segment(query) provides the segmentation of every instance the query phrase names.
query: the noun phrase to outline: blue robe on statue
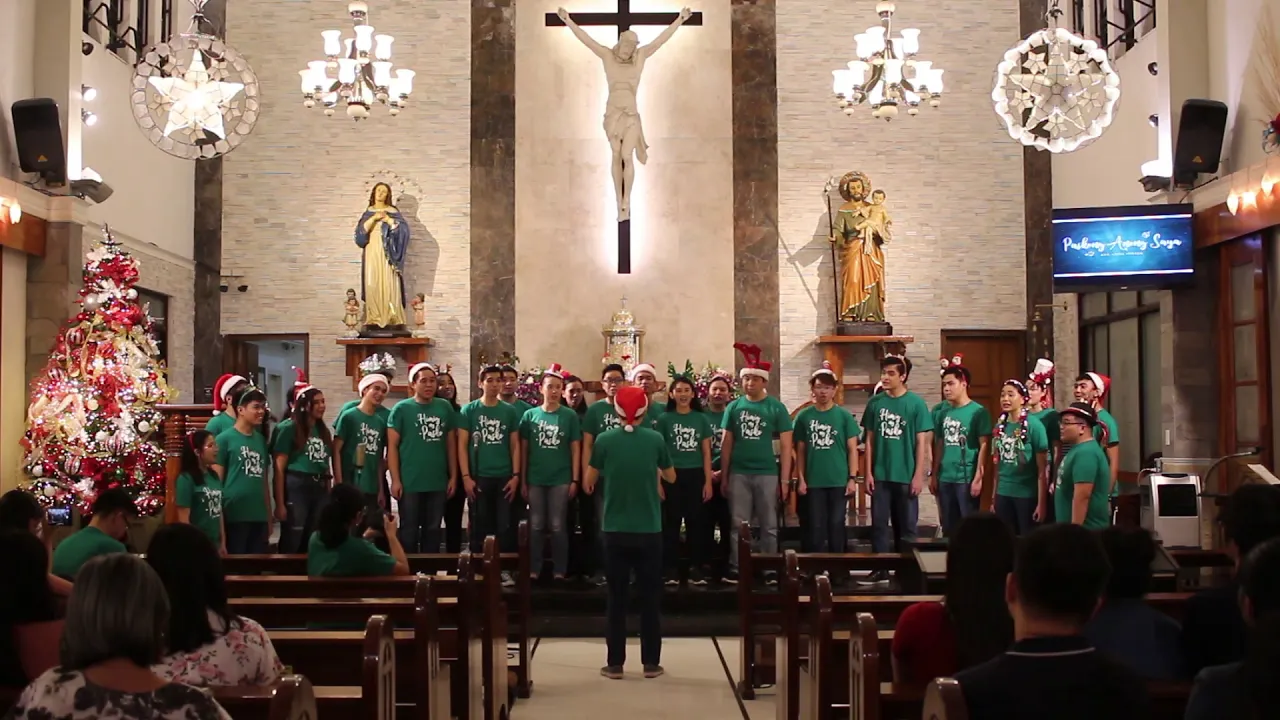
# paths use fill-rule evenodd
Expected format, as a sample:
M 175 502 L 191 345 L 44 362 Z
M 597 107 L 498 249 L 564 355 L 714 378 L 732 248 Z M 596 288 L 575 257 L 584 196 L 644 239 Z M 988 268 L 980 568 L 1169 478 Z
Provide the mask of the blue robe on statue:
M 381 230 L 381 253 L 374 253 L 375 257 L 380 255 L 377 261 L 384 261 L 395 271 L 394 275 L 399 281 L 398 295 L 401 309 L 407 305 L 407 296 L 403 281 L 405 257 L 411 233 L 408 225 L 399 211 L 394 208 L 385 209 L 387 217 L 396 220 L 394 229 L 389 222 L 381 222 L 375 225 L 374 231 Z M 370 269 L 364 266 L 370 260 L 368 248 L 371 233 L 364 231 L 365 224 L 376 212 L 367 209 L 362 215 L 355 228 L 355 244 L 366 251 L 362 255 L 361 298 L 369 301 L 366 279 L 370 277 Z

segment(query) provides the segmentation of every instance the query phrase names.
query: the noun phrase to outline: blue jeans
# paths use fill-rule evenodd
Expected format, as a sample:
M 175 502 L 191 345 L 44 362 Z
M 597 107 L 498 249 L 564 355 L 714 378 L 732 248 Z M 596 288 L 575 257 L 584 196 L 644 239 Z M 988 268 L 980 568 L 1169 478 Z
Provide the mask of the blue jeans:
M 607 612 L 607 666 L 623 667 L 626 656 L 626 618 L 631 578 L 634 572 L 640 609 L 641 660 L 644 666 L 659 664 L 662 644 L 661 630 L 662 560 L 662 533 L 634 533 L 604 532 L 605 562 L 608 589 Z
M 442 539 L 442 524 L 447 498 L 447 490 L 423 492 L 403 492 L 398 504 L 400 516 L 398 535 L 405 553 L 439 553 Z
M 1030 533 L 1037 525 L 1034 521 L 1033 517 L 1038 502 L 1037 498 L 1014 497 L 997 494 L 995 498 L 995 513 L 1007 523 L 1018 537 Z
M 482 552 L 485 537 L 492 535 L 498 538 L 501 552 L 515 552 L 516 548 L 508 530 L 510 523 L 512 504 L 504 495 L 504 487 L 511 479 L 510 477 L 498 478 L 475 477 L 476 495 L 471 504 L 471 552 L 476 553 Z
M 914 541 L 917 536 L 918 512 L 918 497 L 912 496 L 910 483 L 902 483 L 876 480 L 871 500 L 872 538 L 873 551 L 878 553 L 903 552 L 907 550 L 905 544 Z
M 327 484 L 324 479 L 317 476 L 288 471 L 286 475 L 286 497 L 288 517 L 282 530 L 279 551 L 283 553 L 305 554 L 321 508 L 327 499 Z
M 566 527 L 569 499 L 569 484 L 552 486 L 531 485 L 528 489 L 528 501 L 531 531 L 530 536 L 530 547 L 531 572 L 538 576 L 543 569 L 546 538 L 549 530 L 551 536 L 553 573 L 557 577 L 566 576 L 568 563 L 569 535 Z
M 944 535 L 950 538 L 961 520 L 968 515 L 979 510 L 979 498 L 972 497 L 970 482 L 939 482 L 938 487 L 938 497 L 940 521 Z
M 225 522 L 227 553 L 232 555 L 243 554 L 267 554 L 270 532 L 270 522 Z
M 848 500 L 845 494 L 845 487 L 818 488 L 809 487 L 807 493 L 810 551 L 820 553 L 841 553 L 846 551 L 846 528 Z

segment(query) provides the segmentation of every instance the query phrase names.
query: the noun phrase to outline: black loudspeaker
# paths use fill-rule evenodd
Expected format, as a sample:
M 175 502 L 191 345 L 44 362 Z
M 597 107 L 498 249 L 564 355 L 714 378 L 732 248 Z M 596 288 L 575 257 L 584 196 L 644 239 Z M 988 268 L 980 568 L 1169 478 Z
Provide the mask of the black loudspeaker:
M 1175 147 L 1174 166 L 1174 184 L 1181 187 L 1193 185 L 1199 173 L 1217 173 L 1221 160 L 1221 154 L 1228 115 L 1227 105 L 1217 101 L 1198 99 L 1190 99 L 1183 104 Z
M 58 106 L 54 100 L 47 98 L 32 98 L 12 103 L 12 117 L 18 151 L 20 167 L 23 172 L 38 173 L 49 186 L 60 186 L 66 183 L 66 159 L 61 130 Z

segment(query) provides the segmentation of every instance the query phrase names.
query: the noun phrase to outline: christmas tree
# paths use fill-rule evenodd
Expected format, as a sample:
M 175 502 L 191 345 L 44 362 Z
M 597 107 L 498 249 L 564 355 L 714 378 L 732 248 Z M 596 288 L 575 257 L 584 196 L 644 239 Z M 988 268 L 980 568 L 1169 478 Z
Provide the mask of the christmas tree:
M 24 466 L 30 479 L 28 487 L 47 507 L 76 507 L 87 513 L 100 491 L 122 486 L 133 494 L 140 514 L 155 514 L 163 508 L 165 496 L 165 459 L 162 451 L 150 440 L 161 419 L 156 404 L 168 401 L 171 396 L 146 310 L 137 303 L 138 264 L 103 226 L 103 240 L 87 256 L 78 303 L 80 309 L 56 339 L 45 369 L 32 382 L 32 401 L 27 413 L 27 430 L 21 444 L 25 451 Z

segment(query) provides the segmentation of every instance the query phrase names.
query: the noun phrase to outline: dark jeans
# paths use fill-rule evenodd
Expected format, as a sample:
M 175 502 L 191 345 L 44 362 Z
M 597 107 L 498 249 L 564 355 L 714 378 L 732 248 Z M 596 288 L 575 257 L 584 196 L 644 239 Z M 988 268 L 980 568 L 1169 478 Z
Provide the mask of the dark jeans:
M 905 543 L 913 541 L 917 538 L 918 512 L 918 497 L 912 496 L 910 483 L 891 482 L 877 479 L 871 500 L 872 534 L 872 543 L 873 551 L 878 553 L 901 552 L 906 551 Z
M 510 514 L 504 539 L 500 537 L 500 543 L 504 552 L 515 552 L 518 547 L 518 528 L 521 521 L 530 520 L 530 513 L 529 502 L 525 500 L 521 492 L 517 491 L 514 497 L 510 502 Z M 523 483 L 526 478 L 522 478 Z
M 689 549 L 690 568 L 700 568 L 708 562 L 709 553 L 703 526 L 705 519 L 702 496 L 706 476 L 700 467 L 676 469 L 676 483 L 664 484 L 666 497 L 663 503 L 664 567 L 666 572 L 673 575 L 679 572 L 680 558 L 680 534 L 682 520 L 685 526 Z
M 711 501 L 704 505 L 704 525 L 703 530 L 705 541 L 705 545 L 710 555 L 714 549 L 713 566 L 712 571 L 716 573 L 723 573 L 728 566 L 730 555 L 730 542 L 732 522 L 728 499 L 724 496 L 717 481 L 714 485 L 714 493 Z M 720 535 L 718 546 L 715 540 L 715 531 L 718 527 Z
M 587 495 L 580 486 L 579 491 L 570 504 L 571 519 L 569 525 L 569 532 L 572 539 L 570 550 L 570 570 L 572 574 L 587 576 L 602 568 L 601 549 L 596 522 L 596 498 L 592 495 Z
M 328 489 L 326 480 L 318 476 L 290 471 L 286 475 L 286 488 L 287 522 L 282 526 L 278 552 L 285 553 L 306 554 L 310 537 L 315 529 L 320 510 L 327 498 Z
M 1017 536 L 1021 536 L 1031 532 L 1037 525 L 1033 518 L 1037 503 L 1037 498 L 1012 497 L 997 494 L 995 498 L 994 507 L 996 514 L 1007 523 Z
M 848 500 L 845 494 L 845 487 L 818 488 L 809 487 L 806 494 L 808 509 L 809 534 L 810 551 L 822 553 L 842 553 L 846 551 L 846 528 Z
M 968 515 L 978 510 L 980 499 L 972 496 L 970 483 L 964 482 L 947 483 L 939 482 L 938 487 L 939 518 L 944 535 L 950 538 L 961 520 Z
M 662 533 L 624 533 L 612 532 L 604 534 L 604 541 L 608 590 L 607 611 L 607 666 L 623 667 L 626 657 L 626 617 L 631 575 L 634 571 L 640 608 L 641 659 L 644 666 L 660 664 L 662 640 L 660 623 L 662 584 Z
M 441 526 L 447 498 L 447 490 L 426 492 L 404 492 L 399 500 L 400 521 L 398 535 L 405 553 L 439 553 L 442 535 Z
M 516 552 L 515 538 L 510 535 L 512 502 L 504 496 L 504 487 L 512 478 L 490 478 L 478 477 L 474 479 L 476 485 L 476 496 L 471 505 L 470 527 L 471 531 L 471 551 L 476 554 L 482 551 L 485 537 L 492 535 L 498 538 L 501 552 Z
M 599 477 L 593 491 L 592 503 L 593 507 L 593 536 L 596 541 L 593 546 L 597 554 L 597 560 L 592 566 L 595 573 L 603 574 L 607 571 L 606 544 L 606 539 L 602 529 L 602 522 L 604 514 L 604 490 L 605 478 Z
M 444 515 L 444 524 L 445 528 L 444 537 L 446 553 L 455 554 L 461 553 L 463 529 L 463 517 L 465 509 L 466 494 L 460 479 L 454 496 L 446 500 Z
M 268 552 L 268 545 L 270 533 L 270 522 L 225 522 L 227 553 L 232 555 L 243 554 L 264 554 Z

